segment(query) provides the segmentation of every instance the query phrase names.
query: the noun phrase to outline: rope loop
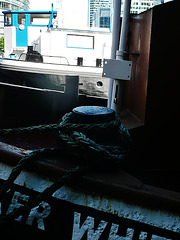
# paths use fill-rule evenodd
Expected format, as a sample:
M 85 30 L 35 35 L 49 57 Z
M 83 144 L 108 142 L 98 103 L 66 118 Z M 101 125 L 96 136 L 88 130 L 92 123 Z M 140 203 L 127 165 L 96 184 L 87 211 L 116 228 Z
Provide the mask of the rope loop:
M 116 115 L 114 120 L 103 123 L 93 123 L 89 124 L 75 123 L 73 120 L 73 115 L 72 112 L 64 115 L 61 121 L 56 124 L 42 125 L 23 128 L 9 129 L 4 129 L 0 130 L 0 135 L 15 134 L 50 131 L 55 131 L 58 133 L 59 151 L 55 148 L 51 149 L 41 149 L 32 151 L 20 160 L 18 164 L 13 168 L 9 177 L 0 188 L 0 200 L 12 186 L 13 183 L 23 168 L 31 163 L 38 158 L 42 157 L 48 153 L 58 153 L 59 159 L 62 150 L 71 155 L 76 162 L 76 167 L 69 170 L 55 182 L 50 187 L 46 188 L 43 192 L 38 194 L 34 199 L 30 201 L 24 206 L 17 209 L 5 216 L 0 216 L 0 225 L 14 219 L 30 210 L 32 207 L 36 206 L 47 198 L 64 185 L 71 181 L 75 178 L 83 174 L 90 169 L 94 169 L 96 167 L 101 167 L 102 170 L 105 167 L 115 167 L 123 164 L 129 149 L 129 147 L 131 140 L 128 130 L 125 129 L 119 117 Z M 84 133 L 98 133 L 99 129 L 105 132 L 117 135 L 116 137 L 120 140 L 116 145 L 107 145 L 96 142 L 95 140 L 89 137 Z
M 67 151 L 72 152 L 72 154 L 79 157 L 79 158 L 83 158 L 83 164 L 85 160 L 88 165 L 112 165 L 116 165 L 122 162 L 125 158 L 129 150 L 129 147 L 131 140 L 128 130 L 124 127 L 118 115 L 115 115 L 115 119 L 111 121 L 103 123 L 92 123 L 88 124 L 76 123 L 73 122 L 73 113 L 68 113 L 63 116 L 62 120 L 59 124 L 58 132 L 59 134 L 60 144 L 65 146 L 63 147 L 67 149 Z M 85 134 L 87 131 L 93 133 L 91 132 L 96 131 L 101 129 L 104 131 L 108 130 L 112 132 L 111 136 L 115 132 L 121 140 L 120 144 L 116 146 L 112 145 L 102 145 L 90 138 Z
M 131 140 L 128 130 L 124 127 L 119 116 L 115 114 L 115 119 L 111 121 L 102 123 L 89 123 L 87 124 L 74 122 L 73 116 L 72 112 L 65 114 L 59 122 L 55 124 L 43 125 L 27 127 L 11 129 L 4 129 L 0 130 L 0 135 L 5 135 L 12 134 L 16 135 L 24 133 L 31 133 L 37 132 L 41 133 L 45 131 L 50 131 L 54 130 L 58 132 L 59 142 L 64 145 L 64 147 L 77 156 L 77 155 L 82 158 L 82 155 L 85 159 L 89 158 L 89 162 L 92 162 L 92 158 L 96 158 L 95 154 L 101 155 L 102 161 L 110 160 L 115 163 L 115 161 L 119 162 L 120 158 L 122 160 L 127 154 Z M 88 138 L 85 133 L 88 131 L 90 132 L 100 130 L 100 129 L 104 131 L 112 131 L 112 136 L 114 132 L 120 137 L 121 141 L 117 146 L 111 145 L 103 145 L 98 143 L 92 139 Z M 31 158 L 32 153 L 25 157 L 24 161 L 29 158 Z M 44 153 L 47 151 L 43 150 L 42 152 Z M 34 153 L 36 154 L 36 149 Z M 93 163 L 96 164 L 96 162 Z
M 48 131 L 55 130 L 61 130 L 65 129 L 67 131 L 74 131 L 72 130 L 81 131 L 87 129 L 89 130 L 96 129 L 118 128 L 121 124 L 121 120 L 118 115 L 115 116 L 115 120 L 108 122 L 102 123 L 86 124 L 78 123 L 74 123 L 72 120 L 72 112 L 68 113 L 67 113 L 62 117 L 61 121 L 55 124 L 50 124 L 34 126 L 18 128 L 8 129 L 1 129 L 0 131 L 0 135 L 3 136 L 13 134 L 11 135 L 16 135 L 26 133 L 31 133 Z
M 60 129 L 65 129 L 66 131 L 71 130 L 71 131 L 73 130 L 80 131 L 88 129 L 88 130 L 97 129 L 117 128 L 121 125 L 121 120 L 118 115 L 115 116 L 115 120 L 109 121 L 110 122 L 100 123 L 92 123 L 88 124 L 80 123 L 74 123 L 73 120 L 73 113 L 71 112 L 64 115 L 61 122 L 59 124 L 59 128 L 57 125 L 57 129 L 62 130 Z

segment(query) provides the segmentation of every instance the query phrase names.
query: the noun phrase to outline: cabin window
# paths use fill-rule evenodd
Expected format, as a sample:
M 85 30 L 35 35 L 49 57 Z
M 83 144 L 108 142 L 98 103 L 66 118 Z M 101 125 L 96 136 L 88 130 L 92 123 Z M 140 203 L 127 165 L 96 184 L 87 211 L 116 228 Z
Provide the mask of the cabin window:
M 23 25 L 27 24 L 26 23 L 26 18 L 25 14 L 21 13 L 22 14 L 18 14 L 18 24 Z
M 67 34 L 67 48 L 71 48 L 88 49 L 94 49 L 94 36 L 84 35 Z
M 50 17 L 50 14 L 31 14 L 31 18 L 30 16 L 31 21 L 31 25 L 48 25 Z
M 5 26 L 10 26 L 12 23 L 12 15 L 10 14 L 5 14 Z

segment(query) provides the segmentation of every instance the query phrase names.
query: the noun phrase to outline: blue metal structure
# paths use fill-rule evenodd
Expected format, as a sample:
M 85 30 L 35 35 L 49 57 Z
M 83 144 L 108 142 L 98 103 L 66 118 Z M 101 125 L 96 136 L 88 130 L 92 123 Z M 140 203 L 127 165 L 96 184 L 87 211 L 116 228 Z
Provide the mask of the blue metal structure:
M 28 27 L 45 27 L 52 28 L 53 26 L 53 17 L 54 19 L 57 15 L 57 11 L 53 11 L 53 7 L 51 11 L 3 11 L 4 17 L 4 26 L 6 27 L 15 26 L 16 28 L 16 47 L 26 47 L 28 44 Z M 32 19 L 37 17 L 38 19 L 43 18 L 49 18 L 49 20 L 48 24 L 44 24 L 32 23 Z

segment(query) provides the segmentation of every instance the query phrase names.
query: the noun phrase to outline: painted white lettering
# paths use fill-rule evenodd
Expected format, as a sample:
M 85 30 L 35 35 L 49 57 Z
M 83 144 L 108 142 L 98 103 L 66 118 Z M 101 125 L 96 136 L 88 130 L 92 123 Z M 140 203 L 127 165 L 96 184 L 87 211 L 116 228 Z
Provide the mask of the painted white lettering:
M 108 240 L 132 240 L 134 232 L 134 230 L 130 228 L 127 229 L 126 237 L 121 236 L 117 235 L 118 230 L 119 226 L 118 224 L 115 224 L 113 222 L 110 230 L 110 232 Z
M 102 233 L 106 227 L 108 223 L 102 220 L 101 221 L 96 230 L 95 232 L 94 229 L 94 218 L 89 216 L 88 216 L 80 228 L 80 223 L 81 213 L 75 212 L 74 213 L 74 222 L 73 229 L 72 240 L 80 240 L 82 238 L 86 231 L 87 231 L 87 240 L 98 240 Z
M 112 223 L 112 225 L 110 231 L 109 237 L 108 240 L 119 240 L 120 238 L 121 237 L 117 235 L 118 229 L 119 229 L 119 225 L 117 224 Z
M 168 239 L 164 237 L 161 237 L 156 235 L 152 235 L 152 236 L 151 240 L 171 240 L 173 239 Z
M 45 228 L 43 219 L 47 217 L 50 214 L 51 208 L 49 204 L 43 201 L 43 202 L 40 203 L 39 206 L 34 207 L 31 211 L 27 219 L 26 224 L 31 225 L 32 225 L 35 218 L 37 219 L 37 227 L 42 230 L 45 230 Z
M 139 239 L 140 240 L 146 240 L 147 238 L 147 232 L 140 232 Z
M 11 213 L 13 211 L 15 211 L 13 210 L 22 206 L 24 206 L 25 203 L 28 202 L 29 198 L 29 196 L 24 194 L 22 194 L 19 192 L 15 191 L 12 199 L 6 214 Z M 21 221 L 22 217 L 23 216 L 20 216 L 16 219 L 14 220 Z

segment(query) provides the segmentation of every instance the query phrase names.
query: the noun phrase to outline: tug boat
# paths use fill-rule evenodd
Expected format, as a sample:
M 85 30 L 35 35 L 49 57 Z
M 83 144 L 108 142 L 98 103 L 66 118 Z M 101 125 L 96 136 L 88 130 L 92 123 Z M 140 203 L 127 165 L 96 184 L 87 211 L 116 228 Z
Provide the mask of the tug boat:
M 78 75 L 80 80 L 80 93 L 92 96 L 97 96 L 108 99 L 108 81 L 102 78 L 102 67 L 104 58 L 110 58 L 111 50 L 111 42 L 112 34 L 109 29 L 69 29 L 58 26 L 57 11 L 53 11 L 53 6 L 51 11 L 3 11 L 5 22 L 4 26 L 5 42 L 5 52 L 0 64 L 1 74 L 6 75 L 1 78 L 6 78 L 8 83 L 19 84 L 29 86 L 54 89 L 59 90 L 62 80 L 62 75 Z M 9 75 L 13 75 L 14 79 L 10 78 Z
M 1 233 L 7 236 L 29 237 L 51 237 L 57 234 L 59 238 L 64 240 L 97 239 L 146 240 L 144 239 L 160 240 L 171 239 L 175 240 L 180 239 L 180 208 L 178 146 L 177 138 L 179 131 L 179 98 L 178 89 L 179 79 L 178 64 L 175 59 L 179 53 L 179 34 L 178 30 L 179 16 L 179 5 L 176 0 L 156 7 L 137 15 L 130 15 L 125 60 L 128 64 L 132 63 L 131 79 L 127 81 L 120 80 L 122 89 L 121 104 L 119 111 L 121 131 L 131 136 L 131 143 L 125 158 L 118 166 L 113 167 L 115 152 L 105 169 L 103 164 L 79 175 L 65 184 L 32 208 L 28 207 L 31 202 L 63 176 L 65 180 L 79 168 L 72 171 L 76 165 L 67 149 L 57 139 L 57 134 L 65 134 L 60 129 L 72 115 L 67 114 L 62 118 L 65 113 L 70 112 L 78 116 L 77 124 L 89 124 L 92 118 L 100 126 L 99 117 L 111 121 L 115 111 L 107 107 L 107 99 L 96 96 L 84 95 L 78 93 L 80 71 L 69 76 L 70 67 L 63 77 L 65 90 L 32 86 L 20 83 L 8 82 L 13 78 L 19 80 L 14 73 L 14 61 L 25 66 L 25 62 L 4 59 L 0 66 L 1 77 L 0 88 L 0 123 L 1 129 L 15 129 L 13 130 L 0 130 L 0 192 L 1 196 L 0 205 L 0 225 Z M 7 180 L 11 173 L 13 167 L 23 158 L 32 154 L 54 148 L 60 149 L 60 155 L 49 154 L 38 157 L 25 167 L 11 185 L 7 187 Z M 109 135 L 113 131 L 107 128 L 105 133 L 87 130 L 93 148 L 100 147 L 96 140 L 104 142 L 106 137 L 110 142 Z M 41 129 L 50 126 L 59 132 L 52 130 L 37 132 L 38 125 Z M 39 63 L 32 62 L 32 72 Z M 112 148 L 107 150 L 113 152 L 115 137 L 113 137 Z M 101 71 L 109 74 L 110 70 L 105 65 L 106 69 Z M 77 151 L 75 156 L 76 160 L 82 151 Z M 118 100 L 118 96 L 114 95 L 113 104 Z M 34 125 L 33 130 L 28 132 L 28 127 Z M 166 46 L 175 46 L 174 51 Z M 21 214 L 16 215 L 18 210 L 22 210 Z M 84 151 L 84 160 L 88 159 Z M 95 157 L 90 160 L 95 164 Z M 73 121 L 67 126 L 72 127 Z M 56 70 L 52 69 L 52 76 Z M 9 134 L 14 130 L 16 134 Z M 3 186 L 8 188 L 2 191 Z M 22 212 L 24 206 L 27 210 Z

